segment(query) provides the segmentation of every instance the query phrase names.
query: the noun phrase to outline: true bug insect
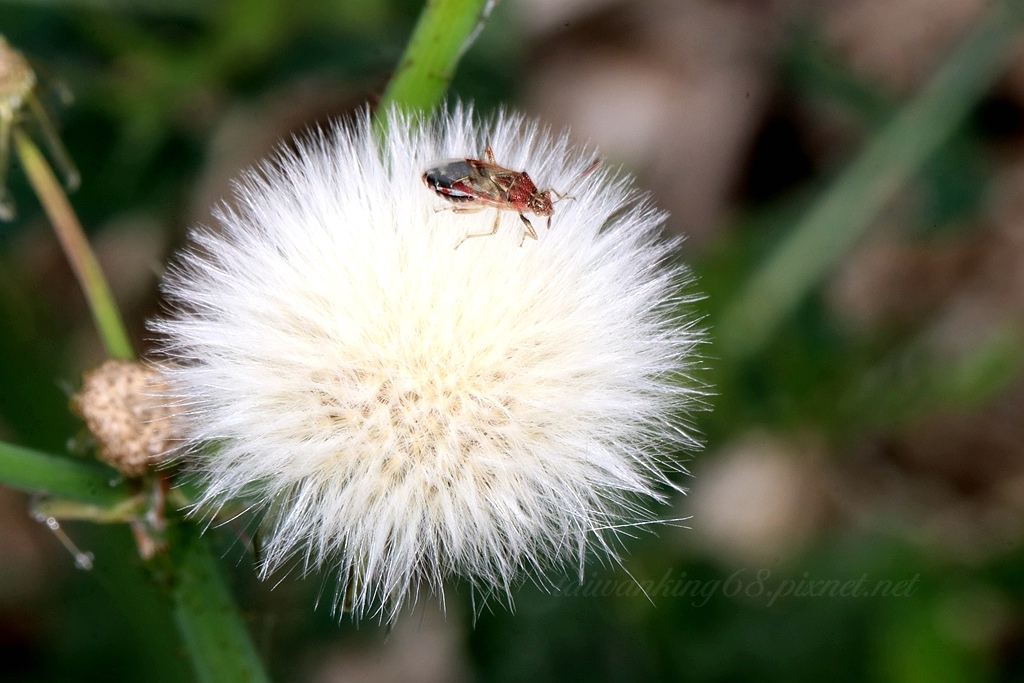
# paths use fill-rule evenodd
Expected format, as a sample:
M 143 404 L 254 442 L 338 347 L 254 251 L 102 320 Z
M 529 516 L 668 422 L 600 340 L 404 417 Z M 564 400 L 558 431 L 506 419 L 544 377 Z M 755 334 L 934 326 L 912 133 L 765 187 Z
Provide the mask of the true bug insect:
M 502 210 L 513 211 L 518 214 L 525 227 L 520 247 L 527 236 L 537 240 L 537 234 L 531 222 L 523 213 L 528 211 L 538 216 L 547 217 L 547 227 L 550 228 L 553 207 L 552 194 L 560 200 L 566 197 L 551 188 L 540 190 L 526 172 L 515 171 L 498 165 L 495 160 L 492 148 L 488 144 L 484 150 L 485 160 L 467 158 L 447 161 L 424 172 L 422 178 L 426 186 L 448 200 L 457 204 L 452 210 L 458 212 L 477 212 L 489 207 L 498 210 L 491 231 L 483 233 L 469 233 L 462 238 L 456 248 L 469 238 L 494 235 L 498 229 Z M 581 178 L 598 166 L 598 160 L 585 171 Z

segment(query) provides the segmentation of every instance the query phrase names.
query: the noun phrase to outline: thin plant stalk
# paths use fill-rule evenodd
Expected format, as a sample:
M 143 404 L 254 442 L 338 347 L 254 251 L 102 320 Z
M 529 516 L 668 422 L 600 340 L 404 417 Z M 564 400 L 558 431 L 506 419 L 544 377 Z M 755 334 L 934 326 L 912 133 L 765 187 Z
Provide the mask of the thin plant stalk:
M 39 149 L 25 132 L 15 126 L 13 133 L 15 148 L 22 166 L 52 225 L 84 293 L 108 354 L 113 358 L 132 359 L 134 354 L 121 317 L 102 271 L 63 189 Z
M 64 175 L 66 188 L 74 192 L 80 185 L 80 174 L 62 142 L 56 128 L 51 122 L 38 98 L 34 92 L 30 91 L 25 96 L 25 103 L 31 113 L 36 124 L 41 133 L 52 158 L 56 163 L 58 168 Z
M 383 112 L 394 105 L 409 110 L 428 111 L 438 105 L 445 95 L 460 59 L 479 34 L 496 0 L 427 0 L 404 54 L 378 105 L 377 112 Z M 377 118 L 380 125 L 383 119 Z
M 171 544 L 169 562 L 162 575 L 169 580 L 171 607 L 193 666 L 200 680 L 205 682 L 236 681 L 262 683 L 268 680 L 249 634 L 225 581 L 221 568 L 191 522 L 173 523 L 168 532 L 181 547 Z M 54 227 L 85 294 L 109 355 L 130 360 L 134 355 L 121 318 L 100 267 L 85 237 L 80 224 L 59 183 L 37 147 L 24 132 L 14 129 L 15 148 L 28 177 Z M 46 493 L 97 506 L 96 510 L 71 505 L 75 516 L 101 520 L 108 511 L 116 520 L 118 510 L 129 495 L 124 482 L 112 487 L 108 484 L 117 474 L 95 463 L 80 463 L 4 444 L 0 448 L 0 481 L 28 491 Z M 59 504 L 49 510 L 61 509 Z
M 754 273 L 725 314 L 719 329 L 722 355 L 741 361 L 759 351 L 810 292 L 854 245 L 908 181 L 964 121 L 973 107 L 988 90 L 1011 56 L 1010 50 L 1024 23 L 1024 4 L 1019 0 L 1004 0 L 994 3 L 972 32 L 923 89 L 876 136 Z
M 203 683 L 235 682 L 244 683 L 265 683 L 269 681 L 248 631 L 242 620 L 218 562 L 213 556 L 197 525 L 190 522 L 182 522 L 177 525 L 170 552 L 174 568 L 170 579 L 174 616 L 198 678 Z

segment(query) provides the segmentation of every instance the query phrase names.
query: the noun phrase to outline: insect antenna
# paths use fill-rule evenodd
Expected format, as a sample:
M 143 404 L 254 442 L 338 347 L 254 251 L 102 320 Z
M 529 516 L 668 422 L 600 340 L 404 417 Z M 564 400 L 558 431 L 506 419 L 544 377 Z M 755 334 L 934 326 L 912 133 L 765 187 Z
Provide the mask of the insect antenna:
M 598 168 L 604 161 L 600 158 L 596 158 L 574 181 L 572 185 L 562 194 L 552 188 L 548 190 L 552 194 L 560 201 L 567 199 L 576 199 L 570 193 L 588 176 Z

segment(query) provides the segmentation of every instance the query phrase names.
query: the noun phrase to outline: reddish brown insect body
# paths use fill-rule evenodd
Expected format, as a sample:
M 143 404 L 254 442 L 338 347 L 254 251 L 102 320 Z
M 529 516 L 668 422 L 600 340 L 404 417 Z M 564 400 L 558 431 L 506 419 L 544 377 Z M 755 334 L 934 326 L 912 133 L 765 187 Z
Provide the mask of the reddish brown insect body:
M 536 231 L 524 212 L 547 217 L 549 229 L 554 209 L 551 195 L 562 196 L 550 189 L 539 190 L 526 172 L 516 171 L 496 165 L 492 149 L 488 144 L 484 151 L 485 160 L 470 159 L 454 160 L 427 170 L 422 177 L 425 184 L 444 198 L 457 204 L 452 210 L 459 212 L 474 212 L 489 208 L 517 212 L 525 227 L 523 241 L 527 235 L 537 240 Z M 491 232 L 467 234 L 456 247 L 470 237 L 494 235 L 498 230 L 501 213 L 497 213 Z

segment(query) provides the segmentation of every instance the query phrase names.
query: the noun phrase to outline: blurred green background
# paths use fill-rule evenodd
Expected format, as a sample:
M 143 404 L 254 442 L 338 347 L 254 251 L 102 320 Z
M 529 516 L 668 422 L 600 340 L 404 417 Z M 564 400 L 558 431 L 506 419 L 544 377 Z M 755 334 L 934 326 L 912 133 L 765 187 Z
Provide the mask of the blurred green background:
M 625 569 L 592 563 L 583 586 L 558 576 L 553 594 L 528 583 L 515 592 L 515 612 L 496 601 L 479 610 L 465 586 L 450 586 L 443 618 L 436 599 L 424 597 L 390 632 L 374 623 L 337 623 L 317 600 L 331 577 L 286 578 L 274 589 L 253 579 L 244 543 L 228 529 L 213 531 L 261 652 L 278 681 L 892 681 L 1024 681 L 1024 191 L 1024 50 L 1012 45 L 998 65 L 960 76 L 992 84 L 978 102 L 936 101 L 937 115 L 971 104 L 969 116 L 880 211 L 865 214 L 867 234 L 833 254 L 801 253 L 808 265 L 827 258 L 826 272 L 765 343 L 742 356 L 715 342 L 730 333 L 727 310 L 741 295 L 761 305 L 750 278 L 858 154 L 929 80 L 991 3 L 981 0 L 505 0 L 462 62 L 452 92 L 486 110 L 513 104 L 598 145 L 609 164 L 624 164 L 672 215 L 666 230 L 687 235 L 682 251 L 707 296 L 698 306 L 712 337 L 702 378 L 714 386 L 713 410 L 695 417 L 708 446 L 689 460 L 688 495 L 661 511 L 665 518 L 691 516 L 690 529 L 667 527 L 629 542 Z M 376 100 L 397 62 L 422 4 L 413 0 L 314 2 L 271 0 L 24 0 L 0 2 L 0 32 L 31 59 L 84 182 L 72 200 L 95 245 L 139 349 L 148 346 L 144 322 L 160 310 L 157 282 L 166 259 L 230 186 L 230 179 L 285 138 Z M 189 681 L 193 676 L 158 590 L 146 580 L 126 529 L 67 523 L 69 536 L 96 556 L 96 569 L 79 572 L 56 538 L 29 517 L 27 496 L 0 488 L 0 681 Z M 0 439 L 55 452 L 80 450 L 81 424 L 67 412 L 68 395 L 103 354 L 81 294 L 33 195 L 16 167 L 8 180 L 20 208 L 17 221 L 0 225 Z M 65 109 L 48 85 L 66 84 L 77 100 Z

